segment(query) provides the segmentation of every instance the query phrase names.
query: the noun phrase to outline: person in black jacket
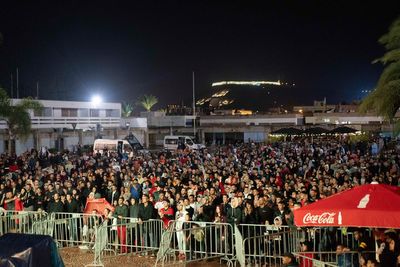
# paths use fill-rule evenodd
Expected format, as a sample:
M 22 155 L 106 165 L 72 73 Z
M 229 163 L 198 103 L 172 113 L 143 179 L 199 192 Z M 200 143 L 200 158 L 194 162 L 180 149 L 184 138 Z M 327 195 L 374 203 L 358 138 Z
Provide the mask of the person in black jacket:
M 79 218 L 71 214 L 68 218 L 70 221 L 69 228 L 70 240 L 74 241 L 78 241 L 78 229 L 79 221 L 78 223 Z M 65 211 L 69 213 L 77 213 L 79 212 L 79 208 L 78 203 L 75 199 L 73 199 L 71 194 L 69 192 L 66 196 L 65 207 Z
M 53 197 L 53 201 L 50 201 L 48 205 L 48 213 L 60 212 L 64 212 L 64 209 L 63 204 L 60 200 L 59 194 L 57 193 L 55 193 Z
M 243 215 L 241 207 L 239 206 L 239 202 L 238 198 L 234 197 L 231 201 L 231 206 L 229 210 L 228 208 L 227 221 L 228 223 L 232 225 L 236 224 L 237 225 L 242 223 L 243 219 Z
M 155 211 L 153 205 L 150 201 L 149 203 L 149 199 L 148 195 L 144 194 L 143 194 L 142 198 L 142 202 L 139 206 L 139 213 L 138 211 L 139 222 L 143 225 L 142 230 L 143 228 L 143 241 L 146 247 L 156 247 L 157 245 L 154 238 L 154 233 L 151 231 L 153 227 L 151 227 L 151 222 L 148 221 L 156 218 Z
M 45 197 L 42 193 L 42 189 L 38 188 L 37 187 L 34 201 L 34 210 L 36 211 L 40 209 L 43 210 L 45 209 Z
M 259 223 L 264 224 L 268 221 L 268 224 L 273 224 L 274 214 L 274 213 L 273 209 L 266 205 L 265 200 L 262 196 L 259 200 L 258 198 L 258 206 L 256 210 Z
M 71 213 L 79 213 L 79 207 L 78 202 L 74 199 L 73 199 L 71 194 L 69 192 L 66 196 L 65 208 L 66 212 Z
M 227 219 L 227 223 L 231 224 L 231 227 L 229 228 L 228 235 L 228 244 L 233 244 L 232 235 L 233 234 L 229 232 L 231 231 L 235 231 L 234 229 L 234 225 L 238 225 L 242 223 L 243 219 L 243 213 L 241 208 L 239 205 L 239 201 L 237 197 L 233 197 L 231 201 L 231 206 L 228 210 Z
M 379 258 L 382 267 L 383 266 L 396 266 L 397 262 L 397 258 L 399 255 L 399 250 L 400 252 L 399 245 L 398 246 L 399 241 L 397 233 L 389 231 L 385 233 L 386 240 L 387 241 L 381 244 L 381 248 L 378 250 Z

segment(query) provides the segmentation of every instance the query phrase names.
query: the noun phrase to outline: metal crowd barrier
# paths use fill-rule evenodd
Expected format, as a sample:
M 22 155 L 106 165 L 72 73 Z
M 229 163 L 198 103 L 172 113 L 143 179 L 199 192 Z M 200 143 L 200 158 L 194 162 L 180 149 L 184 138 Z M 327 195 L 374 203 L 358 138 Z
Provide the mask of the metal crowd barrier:
M 96 229 L 99 227 L 103 220 L 101 216 L 89 214 L 76 213 L 74 214 L 63 214 L 59 216 L 56 214 L 51 214 L 48 219 L 37 221 L 33 223 L 32 229 L 32 233 L 50 235 L 57 243 L 59 247 L 83 246 L 80 248 L 90 249 L 94 246 Z M 61 219 L 53 219 L 55 218 L 63 218 Z
M 102 266 L 102 258 L 112 256 L 131 253 L 141 255 L 155 255 L 158 251 L 163 231 L 163 220 L 151 220 L 140 222 L 132 218 L 126 218 L 118 219 L 112 218 L 104 221 L 95 233 L 94 240 L 94 249 L 95 255 L 93 263 L 86 266 Z
M 308 251 L 306 255 L 306 253 L 293 253 L 293 254 L 297 259 L 299 263 L 301 266 L 306 267 L 311 267 L 315 266 L 324 267 L 338 267 L 336 260 L 333 262 L 326 262 L 316 259 L 315 255 L 312 253 L 308 253 Z M 346 265 L 349 266 L 355 266 L 353 265 Z M 329 256 L 334 256 L 332 255 L 326 255 Z
M 309 267 L 317 266 L 328 267 L 336 267 L 340 266 L 341 267 L 360 266 L 359 259 L 360 261 L 360 252 L 354 251 L 349 251 L 340 253 L 334 252 L 304 252 L 292 253 L 298 260 L 300 266 Z M 376 251 L 371 251 L 365 252 L 365 251 L 361 254 L 367 255 L 365 254 L 375 255 Z
M 347 228 L 340 228 L 326 227 L 324 228 L 304 228 L 305 236 L 306 240 L 310 240 L 313 245 L 312 251 L 336 251 L 336 246 L 339 244 L 345 245 L 347 247 L 352 248 L 356 248 L 356 242 L 353 232 L 349 232 Z M 364 231 L 364 235 L 368 238 L 372 240 L 374 239 L 372 231 L 368 229 Z
M 47 213 L 42 211 L 3 211 L 3 213 L 0 217 L 0 236 L 7 233 L 32 233 L 32 227 L 35 221 L 41 220 L 47 217 Z
M 302 230 L 291 230 L 285 226 L 280 232 L 278 228 L 272 233 L 262 233 L 261 235 L 248 237 L 244 237 L 241 249 L 238 253 L 244 260 L 246 264 L 257 265 L 278 266 L 281 262 L 281 256 L 286 253 L 299 251 L 300 245 L 300 241 L 305 238 Z
M 168 229 L 164 234 L 160 247 L 160 251 L 157 255 L 157 264 L 173 264 L 177 262 L 185 262 L 187 263 L 195 261 L 206 260 L 214 258 L 220 258 L 220 261 L 226 261 L 229 266 L 233 266 L 233 262 L 235 261 L 234 230 L 231 224 L 223 223 L 215 223 L 197 222 L 191 221 L 187 222 L 175 221 L 171 221 Z
M 108 256 L 131 253 L 142 255 L 157 255 L 157 263 L 163 264 L 167 263 L 190 262 L 217 258 L 226 262 L 229 267 L 237 263 L 244 265 L 266 264 L 272 266 L 281 264 L 281 256 L 285 253 L 294 253 L 303 261 L 308 260 L 312 254 L 312 261 L 323 266 L 334 266 L 340 261 L 357 260 L 354 252 L 350 258 L 347 253 L 342 256 L 336 254 L 336 244 L 343 244 L 350 248 L 354 248 L 356 243 L 353 234 L 340 228 L 313 228 L 291 229 L 286 226 L 282 226 L 249 224 L 233 225 L 225 223 L 171 221 L 166 231 L 162 220 L 152 220 L 141 222 L 132 218 L 114 218 L 104 219 L 99 215 L 76 213 L 51 213 L 32 211 L 7 211 L 0 215 L 0 236 L 9 232 L 41 234 L 51 235 L 60 247 L 67 247 L 76 246 L 94 251 L 94 260 L 93 265 L 101 265 L 101 259 Z M 304 254 L 300 253 L 300 242 L 306 240 L 313 244 L 309 251 L 318 251 Z M 372 231 L 366 231 L 364 234 L 372 238 Z

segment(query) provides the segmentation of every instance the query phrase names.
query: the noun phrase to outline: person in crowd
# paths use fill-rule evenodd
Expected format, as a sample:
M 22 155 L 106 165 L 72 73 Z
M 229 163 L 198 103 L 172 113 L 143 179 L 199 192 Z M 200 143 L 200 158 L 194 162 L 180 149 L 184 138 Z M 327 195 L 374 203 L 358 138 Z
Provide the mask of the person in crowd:
M 136 198 L 132 197 L 131 197 L 130 201 L 129 210 L 129 217 L 131 218 L 131 222 L 135 222 L 139 221 L 139 204 Z
M 227 222 L 231 224 L 232 225 L 237 224 L 235 225 L 241 224 L 243 220 L 243 216 L 242 209 L 239 205 L 239 200 L 237 197 L 233 197 L 231 201 L 231 206 L 229 210 L 228 211 L 227 218 Z
M 387 265 L 380 265 L 377 260 L 372 258 L 373 259 L 368 259 L 367 261 L 367 265 L 365 266 L 370 267 L 374 267 L 385 266 Z M 392 265 L 395 266 L 397 265 Z
M 385 232 L 385 242 L 382 242 L 380 247 L 378 250 L 379 257 L 379 261 L 382 266 L 396 266 L 397 262 L 397 259 L 399 255 L 399 241 L 397 233 L 393 231 L 389 230 L 390 231 Z
M 351 250 L 344 244 L 341 244 L 337 245 L 336 253 L 337 255 L 337 261 L 338 267 L 352 267 L 354 264 L 351 253 L 350 252 Z
M 149 220 L 157 218 L 156 217 L 156 213 L 153 205 L 154 204 L 149 201 L 149 196 L 147 195 L 143 195 L 142 198 L 142 202 L 139 206 L 139 211 L 138 213 L 139 221 L 142 225 L 143 223 L 143 239 L 145 246 L 150 247 L 154 247 L 156 246 L 156 242 L 154 234 L 150 223 Z
M 259 223 L 262 224 L 266 224 L 264 223 L 268 222 L 268 224 L 273 224 L 274 212 L 274 211 L 271 207 L 267 206 L 264 198 L 263 197 L 258 199 L 257 215 Z
M 304 257 L 300 257 L 299 262 L 299 267 L 313 267 L 313 263 L 314 253 L 310 253 L 313 251 L 313 246 L 311 242 L 306 240 L 300 243 L 301 245 L 301 253 L 300 255 Z
M 65 210 L 66 212 L 71 213 L 76 213 L 80 212 L 79 207 L 77 200 L 73 198 L 71 193 L 67 193 L 66 197 Z
M 128 208 L 124 203 L 124 199 L 125 198 L 121 197 L 118 200 L 118 205 L 115 209 L 113 216 L 118 219 L 117 220 L 117 233 L 121 251 L 121 253 L 125 253 L 127 252 L 126 241 L 126 226 L 122 224 L 126 223 L 126 219 L 128 216 L 129 212 Z
M 252 201 L 248 200 L 245 202 L 244 213 L 243 222 L 246 224 L 257 224 L 259 220 L 258 220 L 257 216 L 257 212 L 256 212 L 254 207 L 252 203 Z
M 64 212 L 64 206 L 58 193 L 54 193 L 53 198 L 53 199 L 49 201 L 48 206 L 48 211 L 49 213 Z
M 189 217 L 188 213 L 184 207 L 183 201 L 181 200 L 177 205 L 177 210 L 175 215 L 176 225 L 175 227 L 177 232 L 176 233 L 177 240 L 179 251 L 179 258 L 180 260 L 184 260 L 186 256 L 186 230 L 185 232 L 183 228 L 184 222 L 188 221 L 187 220 L 187 217 Z
M 297 267 L 299 266 L 294 255 L 291 253 L 285 253 L 282 257 L 282 263 L 284 267 Z
M 169 223 L 174 219 L 174 210 L 170 206 L 170 202 L 166 200 L 163 200 L 163 207 L 158 210 L 158 214 L 160 219 L 162 220 L 164 224 L 164 228 L 166 229 L 169 227 Z

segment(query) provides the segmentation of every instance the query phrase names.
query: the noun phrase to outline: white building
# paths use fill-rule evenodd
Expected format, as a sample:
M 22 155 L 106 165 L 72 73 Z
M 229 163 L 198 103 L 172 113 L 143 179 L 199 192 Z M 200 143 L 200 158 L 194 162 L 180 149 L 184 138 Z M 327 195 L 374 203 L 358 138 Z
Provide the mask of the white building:
M 123 138 L 128 134 L 128 130 L 133 131 L 140 141 L 145 142 L 146 139 L 145 134 L 147 127 L 146 122 L 142 120 L 137 123 L 133 118 L 132 126 L 127 127 L 125 122 L 121 123 L 121 103 L 105 103 L 95 104 L 91 102 L 38 100 L 43 106 L 42 112 L 30 112 L 32 124 L 32 134 L 25 140 L 15 140 L 15 152 L 19 154 L 32 148 L 38 148 L 45 146 L 49 148 L 66 149 L 72 150 L 78 143 L 85 145 L 92 144 L 95 138 L 100 135 L 104 138 Z M 0 152 L 7 150 L 8 141 L 8 137 L 5 130 L 7 127 L 6 121 L 0 120 Z M 12 103 L 18 103 L 20 99 L 13 99 Z M 136 123 L 141 126 L 135 127 Z
M 312 125 L 321 124 L 332 125 L 332 124 L 336 125 L 347 124 L 359 125 L 376 124 L 381 124 L 385 121 L 383 118 L 374 114 L 360 114 L 355 112 L 353 113 L 342 113 L 336 112 L 334 113 L 314 113 L 313 116 L 306 116 L 305 120 L 306 124 L 314 124 Z

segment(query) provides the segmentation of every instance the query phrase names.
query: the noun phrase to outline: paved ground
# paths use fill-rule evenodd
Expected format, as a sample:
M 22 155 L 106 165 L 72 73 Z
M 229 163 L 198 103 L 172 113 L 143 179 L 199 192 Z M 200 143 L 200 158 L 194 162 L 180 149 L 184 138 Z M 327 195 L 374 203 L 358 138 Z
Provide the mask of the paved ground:
M 104 257 L 103 264 L 107 267 L 115 267 L 113 266 L 124 267 L 132 266 L 139 267 L 154 267 L 156 258 L 145 257 L 141 257 L 134 255 L 123 255 L 121 256 Z M 66 267 L 81 267 L 86 265 L 92 263 L 94 258 L 94 254 L 78 248 L 64 248 L 60 249 L 60 253 Z M 227 266 L 226 264 L 220 265 L 219 261 L 203 261 L 205 262 L 191 263 L 186 265 L 190 267 L 212 267 Z M 164 265 L 167 266 L 186 266 L 182 263 L 178 263 L 171 265 Z

